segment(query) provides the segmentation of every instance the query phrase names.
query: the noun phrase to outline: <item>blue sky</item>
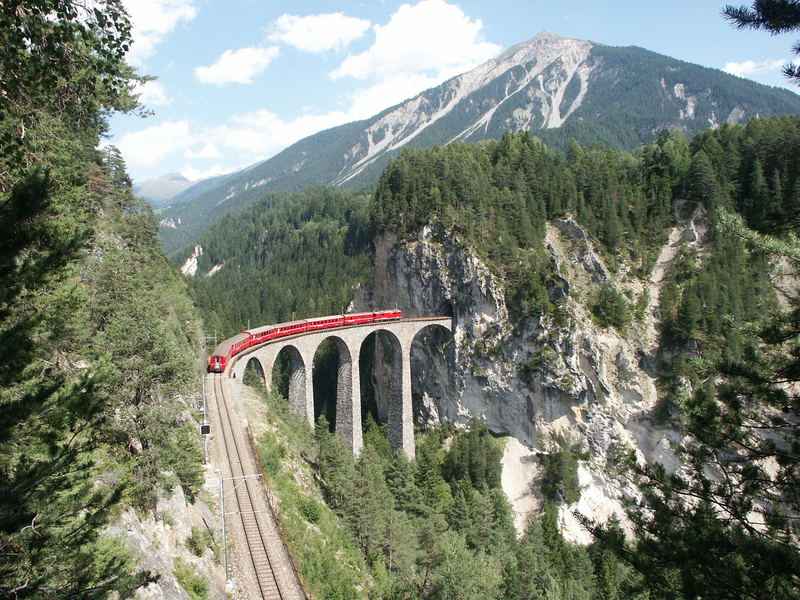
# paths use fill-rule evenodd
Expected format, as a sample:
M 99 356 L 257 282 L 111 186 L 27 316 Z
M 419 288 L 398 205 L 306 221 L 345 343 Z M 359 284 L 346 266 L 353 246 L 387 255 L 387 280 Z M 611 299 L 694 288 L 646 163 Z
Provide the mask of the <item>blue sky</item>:
M 141 102 L 154 113 L 146 119 L 130 115 L 112 116 L 110 142 L 120 147 L 134 181 L 143 181 L 176 171 L 193 180 L 236 170 L 272 156 L 295 141 L 326 128 L 366 117 L 473 67 L 546 29 L 565 36 L 618 46 L 636 45 L 679 59 L 729 71 L 770 85 L 789 86 L 780 73 L 780 66 L 790 59 L 794 35 L 771 36 L 758 31 L 737 31 L 719 16 L 724 0 L 623 1 L 481 0 L 356 0 L 347 2 L 236 0 L 124 0 L 134 24 L 134 45 L 128 59 L 142 74 L 158 77 L 141 89 Z

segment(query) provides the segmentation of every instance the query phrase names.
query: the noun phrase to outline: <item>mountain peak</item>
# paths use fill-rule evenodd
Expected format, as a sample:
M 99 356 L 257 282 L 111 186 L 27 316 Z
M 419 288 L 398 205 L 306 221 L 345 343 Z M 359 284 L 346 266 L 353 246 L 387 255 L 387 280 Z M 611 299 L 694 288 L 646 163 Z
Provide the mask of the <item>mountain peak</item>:
M 158 207 L 165 205 L 171 198 L 180 193 L 190 186 L 192 182 L 182 175 L 178 173 L 168 173 L 157 178 L 139 183 L 134 188 L 134 193 L 148 201 L 155 206 Z
M 592 44 L 586 41 L 563 37 L 549 30 L 543 30 L 531 38 L 526 41 L 516 44 L 508 49 L 499 56 L 498 60 L 504 60 L 509 59 L 522 52 L 525 54 L 521 57 L 524 60 L 526 56 L 540 52 L 544 47 L 551 48 L 558 46 L 572 46 L 576 44 Z
M 619 48 L 563 36 L 544 30 L 528 40 L 510 48 L 501 55 L 363 121 L 351 123 L 307 137 L 268 160 L 187 193 L 198 201 L 174 207 L 163 214 L 174 222 L 181 218 L 181 230 L 165 229 L 165 245 L 171 249 L 188 242 L 218 216 L 237 209 L 269 190 L 296 189 L 319 183 L 353 187 L 375 181 L 388 160 L 408 144 L 418 147 L 457 142 L 472 142 L 499 137 L 506 131 L 529 131 L 562 148 L 571 136 L 586 144 L 601 141 L 614 146 L 630 148 L 653 139 L 662 129 L 677 129 L 689 134 L 725 122 L 738 123 L 754 115 L 800 113 L 800 98 L 788 91 L 767 88 L 714 70 L 682 62 L 638 48 Z
M 174 173 L 169 173 L 158 178 L 160 180 L 171 181 L 190 182 L 190 180 L 181 174 L 173 172 Z

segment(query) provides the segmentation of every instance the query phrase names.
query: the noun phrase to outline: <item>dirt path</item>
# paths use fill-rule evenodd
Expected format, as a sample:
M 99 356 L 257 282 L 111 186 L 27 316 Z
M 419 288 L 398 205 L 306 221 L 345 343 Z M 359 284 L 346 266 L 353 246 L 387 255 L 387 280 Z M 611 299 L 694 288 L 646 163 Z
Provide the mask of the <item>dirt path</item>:
M 650 277 L 650 297 L 645 318 L 645 341 L 644 348 L 647 353 L 651 353 L 656 349 L 658 342 L 658 323 L 660 323 L 660 314 L 659 301 L 665 273 L 675 259 L 687 232 L 690 228 L 696 231 L 703 229 L 696 226 L 695 220 L 704 210 L 703 206 L 698 203 L 690 217 L 681 221 L 669 230 L 667 243 L 662 247 Z M 684 200 L 676 200 L 673 209 L 676 215 L 688 201 Z

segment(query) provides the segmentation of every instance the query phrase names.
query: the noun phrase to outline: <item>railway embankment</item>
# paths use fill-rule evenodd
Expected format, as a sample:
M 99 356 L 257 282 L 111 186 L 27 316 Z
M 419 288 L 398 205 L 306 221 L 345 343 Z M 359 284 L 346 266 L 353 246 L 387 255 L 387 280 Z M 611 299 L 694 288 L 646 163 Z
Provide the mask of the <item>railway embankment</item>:
M 326 482 L 320 482 L 312 467 L 317 460 L 314 433 L 304 419 L 290 412 L 286 401 L 269 394 L 261 388 L 242 385 L 239 400 L 239 409 L 252 434 L 262 471 L 278 514 L 281 530 L 294 563 L 302 568 L 301 579 L 310 597 L 316 598 L 347 597 L 367 598 L 372 583 L 363 555 L 343 528 L 341 521 L 324 501 L 320 490 Z
M 222 486 L 220 496 L 227 534 L 231 537 L 234 559 L 238 569 L 236 581 L 247 597 L 268 600 L 303 600 L 305 595 L 284 545 L 267 497 L 261 473 L 247 437 L 244 423 L 236 407 L 236 398 L 224 375 L 207 377 L 211 421 L 215 432 L 214 461 L 219 467 Z

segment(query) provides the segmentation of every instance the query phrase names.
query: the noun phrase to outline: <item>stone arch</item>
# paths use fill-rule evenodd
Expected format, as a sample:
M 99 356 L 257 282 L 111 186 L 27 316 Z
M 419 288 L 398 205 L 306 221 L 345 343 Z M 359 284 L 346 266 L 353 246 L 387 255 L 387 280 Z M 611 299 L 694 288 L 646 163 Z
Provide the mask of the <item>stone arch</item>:
M 386 406 L 377 406 L 375 395 L 375 390 L 378 383 L 374 381 L 375 371 L 375 348 L 377 341 L 378 333 L 371 331 L 360 341 L 359 350 L 359 359 L 358 370 L 360 382 L 360 389 L 359 389 L 361 404 L 362 418 L 364 419 L 371 412 L 377 422 L 386 422 Z
M 410 390 L 405 389 L 404 382 L 410 377 L 409 348 L 404 345 L 402 339 L 394 332 L 386 328 L 376 328 L 375 360 L 376 398 L 380 415 L 381 405 L 385 407 L 389 443 L 392 450 L 403 449 L 410 458 L 414 458 L 413 425 L 410 401 Z
M 421 328 L 414 334 L 410 344 L 411 386 L 412 404 L 414 417 L 426 421 L 439 418 L 440 399 L 445 395 L 444 389 L 449 380 L 448 374 L 454 369 L 455 359 L 455 351 L 454 336 L 450 329 L 441 324 L 433 323 Z M 428 390 L 429 394 L 423 395 L 419 388 Z
M 263 367 L 261 360 L 254 355 L 245 356 L 245 365 L 242 374 L 242 384 L 254 385 L 256 384 L 263 386 L 267 386 L 266 373 Z M 253 377 L 257 377 L 257 381 Z
M 437 323 L 431 323 L 418 329 L 412 339 L 412 346 L 422 338 L 426 337 L 435 337 L 442 340 L 446 340 L 450 341 L 453 340 L 453 334 L 451 330 L 443 324 Z
M 359 347 L 353 348 L 338 335 L 328 335 L 318 343 L 317 350 L 323 343 L 332 342 L 337 350 L 338 360 L 336 379 L 335 429 L 336 433 L 343 436 L 354 453 L 359 454 L 362 444 L 361 419 L 361 407 L 360 403 L 358 363 Z
M 288 390 L 288 401 L 290 410 L 296 414 L 306 415 L 306 407 L 307 394 L 306 385 L 307 381 L 306 372 L 306 364 L 301 353 L 295 345 L 291 344 L 287 344 L 276 349 L 276 351 L 270 365 L 270 375 L 274 372 L 274 368 L 281 353 L 285 353 L 289 360 L 289 366 L 290 372 Z
M 389 443 L 395 449 L 402 449 L 409 458 L 414 459 L 413 418 L 411 385 L 411 349 L 413 340 L 430 325 L 439 325 L 445 330 L 452 328 L 453 318 L 447 316 L 425 319 L 413 319 L 383 322 L 367 327 L 347 327 L 331 331 L 316 331 L 262 344 L 246 351 L 234 360 L 228 375 L 241 383 L 247 361 L 245 357 L 251 354 L 256 356 L 264 369 L 267 386 L 271 387 L 274 368 L 278 357 L 284 354 L 288 359 L 290 375 L 288 383 L 290 410 L 314 424 L 313 363 L 315 351 L 326 338 L 333 337 L 342 358 L 337 373 L 337 404 L 338 408 L 337 431 L 343 434 L 349 446 L 356 454 L 361 450 L 362 442 L 359 362 L 367 336 L 376 331 L 380 344 L 379 359 L 386 363 L 379 389 L 386 407 Z M 350 380 L 350 393 L 346 393 L 348 376 Z M 432 328 L 433 333 L 440 328 Z M 348 426 L 342 424 L 349 420 Z

